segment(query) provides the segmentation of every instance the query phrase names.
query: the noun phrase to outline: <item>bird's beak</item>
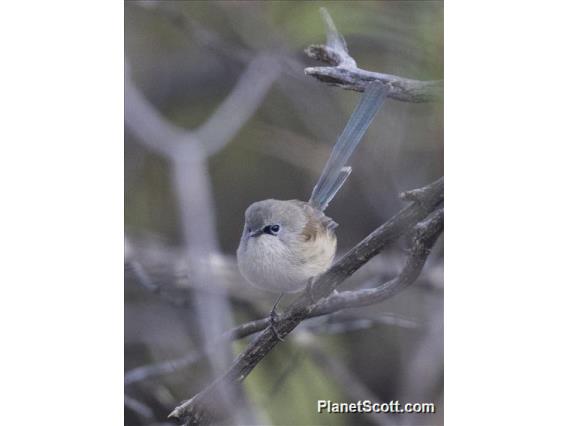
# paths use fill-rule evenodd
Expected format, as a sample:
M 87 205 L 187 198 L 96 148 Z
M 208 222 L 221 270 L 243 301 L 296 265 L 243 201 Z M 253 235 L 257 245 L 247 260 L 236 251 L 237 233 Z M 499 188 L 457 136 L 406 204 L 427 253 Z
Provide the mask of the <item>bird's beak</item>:
M 260 229 L 258 230 L 250 231 L 248 234 L 248 238 L 251 238 L 256 237 L 262 234 L 263 233 L 262 229 Z

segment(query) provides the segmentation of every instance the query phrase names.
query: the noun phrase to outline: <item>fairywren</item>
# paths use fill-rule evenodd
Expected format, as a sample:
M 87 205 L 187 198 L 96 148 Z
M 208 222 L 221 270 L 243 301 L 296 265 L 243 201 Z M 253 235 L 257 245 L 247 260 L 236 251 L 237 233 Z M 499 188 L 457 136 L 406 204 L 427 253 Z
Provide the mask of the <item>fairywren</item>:
M 253 285 L 260 288 L 282 293 L 296 292 L 303 289 L 312 278 L 324 272 L 331 266 L 336 250 L 335 222 L 323 213 L 338 191 L 351 173 L 351 167 L 344 167 L 347 161 L 363 137 L 378 110 L 384 102 L 388 93 L 388 88 L 381 83 L 372 82 L 367 87 L 360 101 L 335 145 L 329 158 L 308 202 L 293 200 L 286 201 L 270 199 L 253 203 L 246 211 L 244 228 L 237 252 L 238 267 L 242 275 Z

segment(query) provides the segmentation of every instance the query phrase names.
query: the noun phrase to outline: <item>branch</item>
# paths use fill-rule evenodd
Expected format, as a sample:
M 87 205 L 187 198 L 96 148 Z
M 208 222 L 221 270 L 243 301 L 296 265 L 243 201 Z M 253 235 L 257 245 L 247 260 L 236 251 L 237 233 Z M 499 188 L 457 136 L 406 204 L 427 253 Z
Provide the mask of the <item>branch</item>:
M 308 325 L 307 329 L 313 334 L 318 335 L 318 334 L 329 335 L 348 333 L 354 331 L 365 330 L 379 326 L 390 326 L 408 329 L 416 329 L 421 328 L 422 324 L 411 318 L 388 312 L 381 312 L 374 316 L 351 314 L 335 313 L 326 317 L 326 321 Z M 354 306 L 351 308 L 357 308 Z
M 326 297 L 346 279 L 373 257 L 380 253 L 386 246 L 417 226 L 413 250 L 400 276 L 377 289 L 361 290 L 377 302 L 392 296 L 413 282 L 417 277 L 433 244 L 442 230 L 443 220 L 443 210 L 437 207 L 443 200 L 443 177 L 423 189 L 424 198 L 409 205 L 372 233 L 333 265 L 328 271 L 318 277 L 312 285 L 311 295 L 304 291 L 280 317 L 275 326 L 276 332 L 281 336 L 286 336 L 304 320 L 310 317 L 327 313 L 333 308 L 341 309 L 367 304 L 365 299 L 353 297 L 352 292 L 345 292 L 346 299 L 351 301 L 349 305 L 336 295 L 330 296 L 331 302 L 312 303 L 312 296 L 316 301 Z M 268 327 L 250 343 L 246 350 L 235 360 L 229 370 L 204 390 L 189 400 L 179 405 L 169 416 L 181 420 L 184 425 L 199 424 L 207 424 L 228 414 L 221 411 L 216 403 L 219 393 L 224 389 L 242 382 L 256 366 L 279 342 L 273 331 Z M 233 330 L 236 334 L 247 333 L 259 326 L 267 326 L 266 319 Z M 434 212 L 424 223 L 418 225 L 423 219 Z
M 325 8 L 320 8 L 321 13 L 327 28 L 327 40 L 325 45 L 311 45 L 305 51 L 308 56 L 314 59 L 332 65 L 327 67 L 311 67 L 305 68 L 305 74 L 312 76 L 323 82 L 346 89 L 363 92 L 370 81 L 379 81 L 390 87 L 389 97 L 400 101 L 418 103 L 438 100 L 442 98 L 443 90 L 443 80 L 429 81 L 422 81 L 409 79 L 392 75 L 368 71 L 357 67 L 355 60 L 349 55 L 345 41 L 336 28 L 331 17 Z
M 317 304 L 314 310 L 316 314 L 323 315 L 343 309 L 357 307 L 369 306 L 383 301 L 390 298 L 412 284 L 418 277 L 430 252 L 432 247 L 443 227 L 443 208 L 440 208 L 430 215 L 426 221 L 419 223 L 416 227 L 416 233 L 411 251 L 404 268 L 398 276 L 392 280 L 387 282 L 376 288 L 370 289 L 364 289 L 356 291 L 347 291 L 331 295 Z

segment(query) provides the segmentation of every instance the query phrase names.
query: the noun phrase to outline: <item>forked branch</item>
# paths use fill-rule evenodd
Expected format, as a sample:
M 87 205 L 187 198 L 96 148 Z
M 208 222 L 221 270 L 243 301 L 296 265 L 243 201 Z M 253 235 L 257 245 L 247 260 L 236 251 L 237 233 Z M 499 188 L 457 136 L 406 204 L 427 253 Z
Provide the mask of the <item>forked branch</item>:
M 311 45 L 306 50 L 306 54 L 313 59 L 330 64 L 330 66 L 311 67 L 305 68 L 305 73 L 323 82 L 346 89 L 363 92 L 370 81 L 379 81 L 390 87 L 389 97 L 400 101 L 417 103 L 433 101 L 441 99 L 443 94 L 443 80 L 429 81 L 424 81 L 409 79 L 397 76 L 364 70 L 358 67 L 355 60 L 349 55 L 344 38 L 337 30 L 330 15 L 324 7 L 321 12 L 327 28 L 327 40 L 325 45 Z

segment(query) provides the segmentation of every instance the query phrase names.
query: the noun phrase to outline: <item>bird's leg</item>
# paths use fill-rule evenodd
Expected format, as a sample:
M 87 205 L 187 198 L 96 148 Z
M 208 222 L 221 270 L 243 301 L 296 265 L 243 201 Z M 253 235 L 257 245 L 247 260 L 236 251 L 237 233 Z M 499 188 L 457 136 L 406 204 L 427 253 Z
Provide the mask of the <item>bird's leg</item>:
M 310 299 L 312 304 L 315 304 L 316 302 L 313 296 L 313 286 L 314 278 L 316 277 L 310 277 L 308 281 L 306 286 L 306 290 L 308 295 Z
M 281 341 L 284 341 L 283 337 L 282 337 L 276 329 L 275 326 L 278 320 L 278 313 L 276 312 L 276 308 L 279 302 L 285 293 L 281 292 L 279 296 L 273 306 L 271 310 L 269 315 L 270 319 L 270 328 L 274 334 L 277 339 Z

